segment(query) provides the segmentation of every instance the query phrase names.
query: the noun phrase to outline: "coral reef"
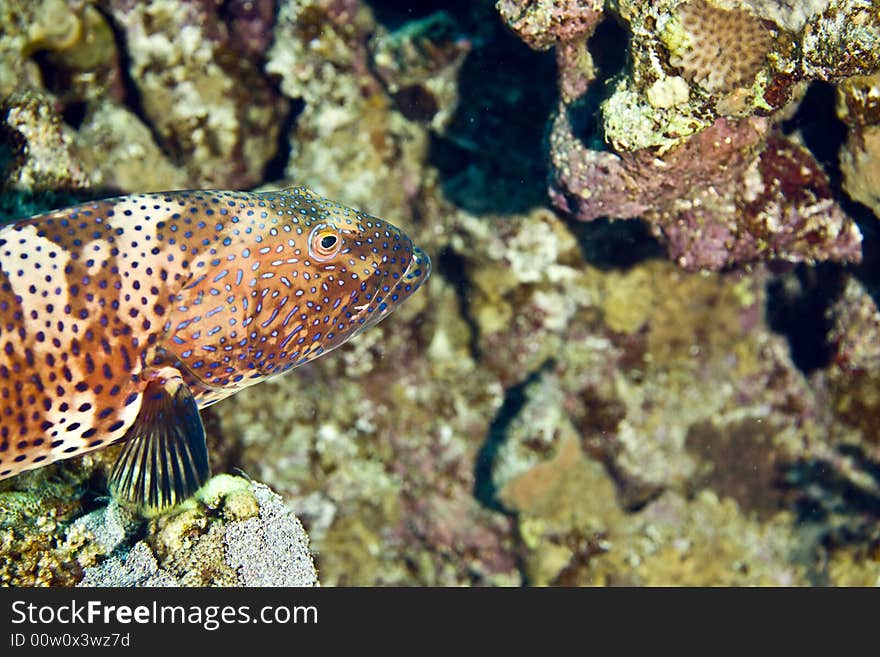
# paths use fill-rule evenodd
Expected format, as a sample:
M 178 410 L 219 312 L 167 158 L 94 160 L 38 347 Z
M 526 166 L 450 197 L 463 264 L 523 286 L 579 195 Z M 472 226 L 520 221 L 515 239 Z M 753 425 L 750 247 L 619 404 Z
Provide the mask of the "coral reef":
M 423 159 L 427 146 L 426 135 L 395 110 L 381 82 L 370 72 L 368 38 L 375 25 L 368 8 L 355 0 L 320 0 L 316 2 L 288 2 L 281 5 L 275 30 L 275 41 L 268 54 L 266 71 L 280 77 L 280 88 L 285 95 L 305 104 L 290 134 L 290 155 L 284 174 L 330 197 L 344 199 L 350 204 L 376 215 L 407 219 L 406 212 L 419 185 L 420 171 L 414 164 Z M 374 193 L 379 187 L 385 190 L 380 196 Z
M 162 0 L 143 2 L 114 0 L 107 3 L 110 15 L 123 32 L 127 50 L 128 74 L 137 86 L 142 111 L 159 137 L 161 146 L 190 173 L 198 185 L 236 188 L 252 186 L 258 182 L 277 142 L 278 130 L 286 110 L 286 102 L 276 94 L 267 78 L 250 58 L 237 56 L 236 49 L 245 45 L 208 5 Z
M 596 0 L 539 0 L 524 2 L 513 0 L 499 0 L 496 6 L 502 17 L 516 34 L 532 48 L 541 50 L 546 49 L 561 43 L 582 39 L 589 36 L 602 16 L 603 2 Z
M 875 71 L 878 65 L 870 51 L 880 29 L 876 16 L 859 3 L 813 7 L 798 33 L 772 20 L 779 15 L 756 3 L 736 5 L 705 0 L 669 1 L 657 3 L 610 3 L 630 29 L 629 65 L 609 86 L 609 92 L 598 109 L 604 144 L 578 129 L 575 118 L 594 91 L 596 68 L 570 52 L 586 49 L 590 30 L 569 34 L 551 21 L 532 23 L 523 38 L 534 47 L 544 47 L 559 40 L 560 87 L 563 100 L 553 124 L 551 136 L 552 179 L 549 193 L 558 207 L 580 219 L 643 217 L 666 245 L 671 258 L 686 269 L 716 269 L 768 260 L 858 262 L 861 257 L 861 231 L 834 198 L 825 172 L 806 149 L 780 132 L 777 125 L 809 79 L 841 80 L 856 73 Z M 516 31 L 535 4 L 504 2 L 498 7 Z M 860 45 L 844 58 L 839 50 L 845 37 Z M 536 40 L 536 24 L 549 36 Z
M 40 0 L 33 2 L 18 0 L 4 0 L 0 5 L 4 33 L 0 43 L 0 99 L 15 91 L 45 85 L 48 89 L 58 92 L 60 104 L 68 108 L 80 102 L 100 100 L 107 96 L 119 101 L 124 94 L 114 36 L 111 27 L 97 7 L 88 2 L 57 0 Z
M 370 41 L 373 66 L 400 111 L 407 119 L 428 123 L 435 130 L 441 133 L 448 124 L 459 102 L 457 80 L 463 62 L 471 48 L 469 40 L 459 36 L 459 26 L 447 12 L 437 12 L 423 19 L 409 23 L 391 33 L 381 32 Z
M 67 202 L 68 197 L 163 188 L 300 184 L 403 225 L 434 259 L 432 279 L 400 312 L 327 357 L 204 410 L 213 472 L 244 471 L 250 479 L 217 476 L 193 503 L 149 524 L 137 521 L 103 497 L 116 446 L 0 482 L 0 583 L 15 585 L 245 585 L 317 583 L 310 544 L 324 585 L 858 585 L 878 582 L 880 345 L 875 273 L 878 151 L 878 14 L 865 0 L 505 0 L 410 7 L 376 0 L 259 0 L 244 2 L 0 0 L 5 33 L 0 40 L 2 213 L 17 216 Z M 837 99 L 838 124 L 822 124 L 824 152 L 804 127 L 816 81 Z M 801 331 L 817 351 L 804 363 Z
M 780 461 L 795 459 L 805 451 L 802 442 L 810 438 L 814 402 L 804 379 L 791 362 L 784 342 L 763 324 L 760 311 L 765 302 L 761 276 L 685 276 L 672 265 L 653 260 L 626 273 L 599 271 L 584 263 L 574 241 L 564 242 L 565 228 L 550 214 L 540 217 L 552 227 L 527 221 L 500 234 L 500 241 L 468 239 L 485 243 L 488 251 L 470 263 L 476 285 L 474 302 L 481 307 L 479 344 L 483 363 L 507 385 L 523 383 L 532 372 L 540 373 L 524 387 L 522 408 L 512 417 L 492 473 L 495 489 L 502 489 L 513 475 L 543 459 L 555 447 L 564 426 L 581 435 L 591 454 L 606 461 L 616 476 L 625 504 L 641 504 L 664 488 L 689 489 L 709 469 L 721 469 L 724 454 L 701 451 L 696 434 L 705 434 L 710 443 L 720 442 L 728 433 L 753 434 L 739 427 L 752 422 L 773 438 L 768 444 L 755 446 L 755 453 L 772 452 Z M 759 471 L 743 474 L 752 484 L 774 488 L 773 477 Z M 764 490 L 763 499 L 779 501 L 779 496 Z
M 799 538 L 786 513 L 781 513 L 765 525 L 744 517 L 733 499 L 722 500 L 706 490 L 690 502 L 680 495 L 669 491 L 634 514 L 624 514 L 615 502 L 615 486 L 601 464 L 583 455 L 575 437 L 562 440 L 554 456 L 509 482 L 501 491 L 502 499 L 519 513 L 520 531 L 528 551 L 526 569 L 531 582 L 538 585 L 703 585 L 709 582 L 720 585 L 801 585 L 807 583 L 805 565 L 796 564 Z
M 864 439 L 864 444 L 875 460 L 880 461 L 880 425 L 875 421 L 880 406 L 880 315 L 876 302 L 856 279 L 849 279 L 841 297 L 828 311 L 833 322 L 829 337 L 835 347 L 835 357 L 828 373 L 829 390 L 836 415 L 846 424 L 858 429 Z
M 666 29 L 679 32 L 674 39 L 666 40 L 670 55 L 669 60 L 670 65 L 681 69 L 684 78 L 712 93 L 728 91 L 741 87 L 750 82 L 764 66 L 764 61 L 770 52 L 773 45 L 774 35 L 757 16 L 740 9 L 729 10 L 716 6 L 705 0 L 689 0 L 677 6 L 673 16 L 676 24 Z
M 4 184 L 5 189 L 23 189 L 58 188 L 81 189 L 88 186 L 89 179 L 84 167 L 75 155 L 72 140 L 48 98 L 39 94 L 25 92 L 19 95 L 11 95 L 5 99 L 2 118 L 5 137 L 11 151 Z

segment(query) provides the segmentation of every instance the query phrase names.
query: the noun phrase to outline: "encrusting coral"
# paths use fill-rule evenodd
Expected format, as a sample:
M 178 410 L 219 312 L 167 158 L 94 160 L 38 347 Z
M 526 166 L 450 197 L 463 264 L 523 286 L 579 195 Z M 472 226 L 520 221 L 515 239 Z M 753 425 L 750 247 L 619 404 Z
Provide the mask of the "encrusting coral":
M 119 526 L 118 516 L 125 514 L 113 503 L 76 521 L 69 533 L 88 532 L 112 546 L 109 558 L 87 569 L 79 586 L 314 586 L 318 584 L 317 574 L 310 554 L 308 537 L 299 521 L 285 506 L 281 498 L 266 486 L 226 475 L 212 479 L 199 494 L 198 502 L 158 520 L 148 533 L 146 539 L 127 546 L 125 530 L 108 533 L 108 529 Z

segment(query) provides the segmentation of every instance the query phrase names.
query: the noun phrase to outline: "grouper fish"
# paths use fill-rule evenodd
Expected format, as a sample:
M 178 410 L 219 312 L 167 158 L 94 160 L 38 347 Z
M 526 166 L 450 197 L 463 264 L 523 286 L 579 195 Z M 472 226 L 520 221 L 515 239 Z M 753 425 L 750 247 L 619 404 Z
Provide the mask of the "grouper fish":
M 417 290 L 430 274 L 430 258 L 395 226 L 297 187 L 273 192 L 189 191 L 137 194 L 87 203 L 20 220 L 0 228 L 0 478 L 125 441 L 110 478 L 110 491 L 120 502 L 145 513 L 161 512 L 192 495 L 210 476 L 205 434 L 198 411 L 244 388 L 310 362 L 382 320 Z

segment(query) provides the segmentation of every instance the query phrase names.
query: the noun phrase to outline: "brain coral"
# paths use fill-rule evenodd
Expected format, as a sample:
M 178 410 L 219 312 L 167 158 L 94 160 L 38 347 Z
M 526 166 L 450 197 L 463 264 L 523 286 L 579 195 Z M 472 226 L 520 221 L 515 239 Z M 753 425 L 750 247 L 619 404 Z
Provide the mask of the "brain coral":
M 676 16 L 681 31 L 674 35 L 668 34 L 667 42 L 670 52 L 670 63 L 674 66 L 681 68 L 684 76 L 711 92 L 724 92 L 749 84 L 762 67 L 773 42 L 773 34 L 762 20 L 743 10 L 717 7 L 704 0 L 688 0 L 677 7 Z

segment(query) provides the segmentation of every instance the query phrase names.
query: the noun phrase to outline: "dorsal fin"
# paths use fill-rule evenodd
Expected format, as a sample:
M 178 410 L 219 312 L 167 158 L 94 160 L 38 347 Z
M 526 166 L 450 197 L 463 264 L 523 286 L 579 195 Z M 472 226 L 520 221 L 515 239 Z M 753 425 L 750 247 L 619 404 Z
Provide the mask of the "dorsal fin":
M 179 376 L 167 379 L 156 379 L 147 385 L 139 414 L 124 438 L 125 444 L 114 466 L 110 481 L 110 492 L 124 505 L 135 507 L 146 515 L 154 515 L 187 499 L 203 485 L 210 475 L 205 434 L 197 405 L 190 390 Z

